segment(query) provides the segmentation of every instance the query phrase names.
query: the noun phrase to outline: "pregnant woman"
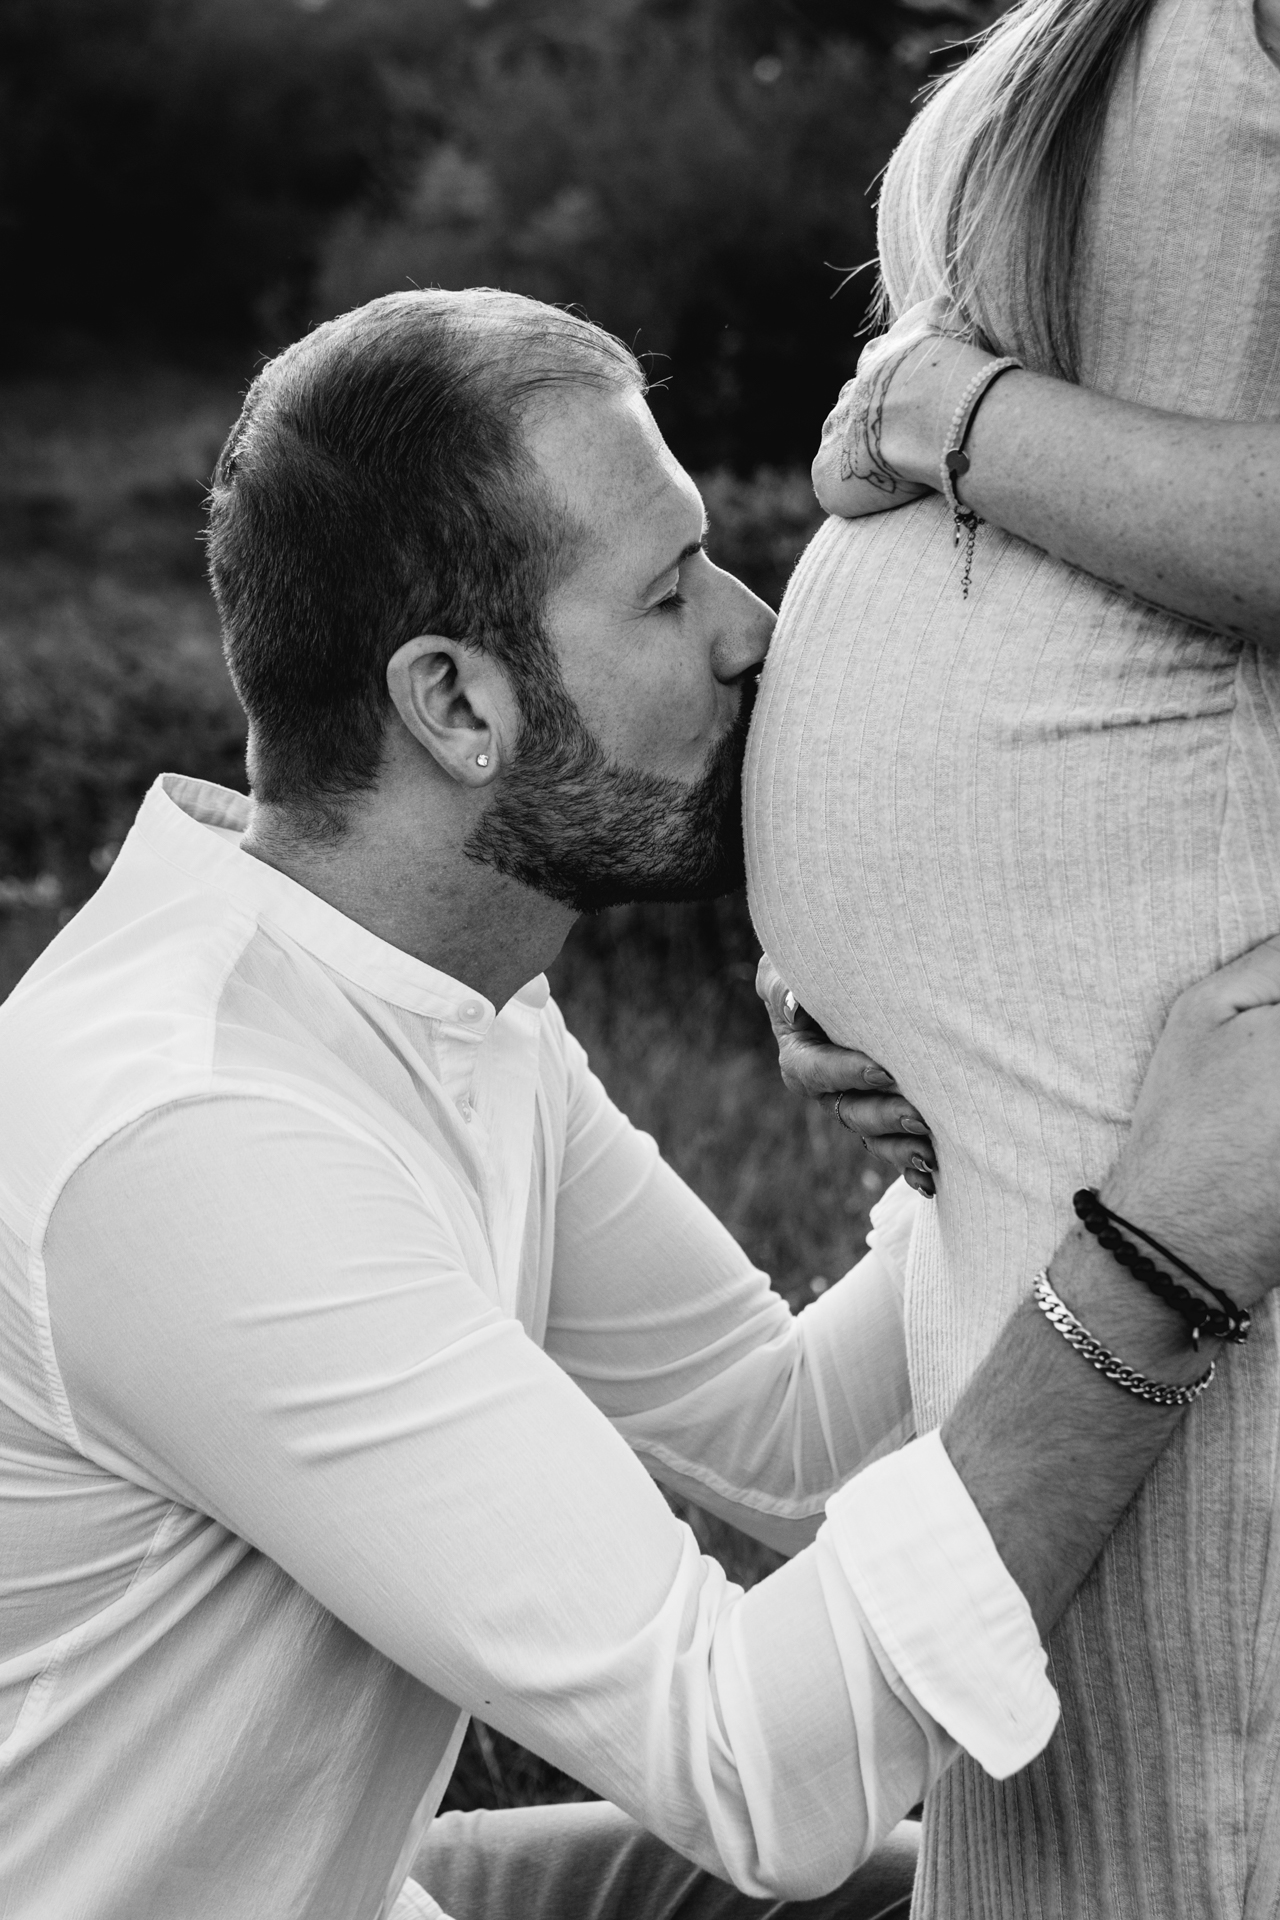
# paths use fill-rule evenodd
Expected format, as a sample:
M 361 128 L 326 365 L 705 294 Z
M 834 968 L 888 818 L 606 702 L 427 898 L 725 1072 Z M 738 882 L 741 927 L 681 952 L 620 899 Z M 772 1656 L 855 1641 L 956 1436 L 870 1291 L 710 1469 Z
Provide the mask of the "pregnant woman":
M 761 688 L 747 769 L 746 822 L 753 915 L 777 970 L 832 1038 L 879 1059 L 931 1124 L 939 1171 L 936 1202 L 916 1201 L 905 1309 L 918 1425 L 943 1419 L 1072 1216 L 1071 1196 L 1113 1160 L 1165 1011 L 1183 986 L 1280 927 L 1280 465 L 1273 422 L 1280 407 L 1280 7 L 1241 0 L 1039 0 L 1009 16 L 919 116 L 888 170 L 881 208 L 881 269 L 895 316 L 929 300 L 959 335 L 881 354 L 832 426 L 818 467 L 821 498 L 838 511 L 814 540 L 792 581 Z M 1272 1531 L 1280 1480 L 1280 1369 L 1271 1307 L 1214 1401 L 1199 1407 L 1122 1524 L 1051 1644 L 1064 1723 L 1039 1762 L 1002 1785 L 962 1760 L 928 1802 L 916 1912 L 930 1920 L 1116 1916 L 1116 1920 L 1274 1920 L 1280 1908 L 1280 1562 Z M 1020 360 L 981 397 L 957 463 L 958 502 L 931 490 L 995 355 Z

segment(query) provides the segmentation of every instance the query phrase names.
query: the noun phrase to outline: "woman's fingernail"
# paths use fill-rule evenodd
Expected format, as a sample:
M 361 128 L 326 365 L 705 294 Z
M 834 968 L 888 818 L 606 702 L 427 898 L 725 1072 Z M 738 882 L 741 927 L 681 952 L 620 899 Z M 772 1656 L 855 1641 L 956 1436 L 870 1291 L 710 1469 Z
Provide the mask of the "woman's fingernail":
M 912 1115 L 903 1115 L 900 1121 L 903 1131 L 919 1135 L 926 1135 L 929 1131 L 927 1124 L 922 1120 Z
M 922 1155 L 913 1154 L 911 1158 L 911 1165 L 924 1175 L 929 1175 L 933 1170 L 929 1162 Z
M 893 1085 L 893 1077 L 881 1067 L 870 1067 L 863 1072 L 864 1084 L 883 1087 Z

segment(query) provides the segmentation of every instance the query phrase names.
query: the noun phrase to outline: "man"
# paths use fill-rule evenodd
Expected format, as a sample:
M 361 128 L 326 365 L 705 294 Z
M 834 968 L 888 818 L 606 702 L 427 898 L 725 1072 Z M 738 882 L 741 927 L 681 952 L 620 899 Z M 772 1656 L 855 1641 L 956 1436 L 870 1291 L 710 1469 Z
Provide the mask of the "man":
M 1181 1415 L 1103 1380 L 1028 1305 L 941 1433 L 912 1440 L 901 1321 L 901 1220 L 890 1211 L 856 1274 L 796 1320 L 593 1080 L 540 980 L 578 912 L 630 897 L 691 897 L 739 878 L 738 783 L 749 686 L 770 634 L 767 610 L 705 557 L 701 500 L 656 433 L 631 356 L 583 322 L 520 299 L 489 294 L 394 296 L 330 324 L 279 358 L 257 380 L 216 472 L 209 548 L 232 674 L 249 716 L 253 801 L 171 775 L 156 784 L 105 885 L 19 986 L 0 1016 L 1 1488 L 9 1512 L 0 1623 L 0 1886 L 7 1920 L 230 1920 L 251 1914 L 330 1920 L 417 1916 L 747 1914 L 764 1898 L 819 1898 L 826 1915 L 902 1912 L 911 1852 L 873 1852 L 961 1749 L 1004 1778 L 1041 1750 L 1056 1720 L 1038 1635 L 1055 1621 Z M 1187 998 L 1153 1066 L 1147 1111 L 1106 1192 L 1156 1231 L 1172 1231 L 1247 1304 L 1277 1278 L 1280 1222 L 1264 1176 L 1280 1145 L 1280 953 L 1266 949 Z M 471 1710 L 577 1773 L 612 1805 L 443 1826 L 423 1842 Z M 1091 1330 L 1143 1376 L 1188 1387 L 1205 1371 L 1175 1315 L 1077 1238 L 1054 1259 L 1052 1281 Z M 795 1555 L 743 1598 L 673 1518 L 641 1466 Z

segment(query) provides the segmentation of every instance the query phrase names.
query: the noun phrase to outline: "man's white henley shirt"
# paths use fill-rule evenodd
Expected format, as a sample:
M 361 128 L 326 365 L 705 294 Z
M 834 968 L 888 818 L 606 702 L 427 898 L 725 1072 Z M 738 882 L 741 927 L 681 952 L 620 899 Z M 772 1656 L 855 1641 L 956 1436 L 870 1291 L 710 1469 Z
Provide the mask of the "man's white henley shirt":
M 891 1189 L 868 1254 L 844 1281 L 795 1318 L 707 1210 L 609 1101 L 538 979 L 497 1012 L 483 997 L 387 944 L 238 847 L 250 803 L 226 790 L 167 775 L 151 791 L 110 875 L 0 1009 L 0 1908 L 9 1920 L 365 1920 L 422 1910 L 405 1879 L 472 1712 L 568 1769 L 688 1855 L 754 1894 L 808 1895 L 839 1883 L 964 1746 L 996 1776 L 1021 1768 L 1049 1738 L 1057 1708 L 1032 1618 L 936 1435 L 912 1440 L 900 1286 L 915 1197 Z M 669 1511 L 649 1472 L 799 1552 L 744 1597 Z

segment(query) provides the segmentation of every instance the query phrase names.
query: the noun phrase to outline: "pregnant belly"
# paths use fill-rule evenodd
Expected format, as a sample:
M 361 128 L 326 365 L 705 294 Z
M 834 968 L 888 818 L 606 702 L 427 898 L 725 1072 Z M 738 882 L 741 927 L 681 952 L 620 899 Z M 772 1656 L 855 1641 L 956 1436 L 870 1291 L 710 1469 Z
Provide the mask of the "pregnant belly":
M 935 499 L 869 521 L 826 524 L 809 547 L 790 586 L 761 687 L 748 755 L 745 812 L 751 908 L 762 942 L 802 1001 L 835 1037 L 883 1060 L 932 1122 L 941 1166 L 932 1270 L 972 1317 L 965 1366 L 975 1362 L 1060 1235 L 1074 1187 L 1099 1177 L 1114 1156 L 1155 1037 L 1176 992 L 1276 926 L 1280 908 L 1280 678 L 1268 688 L 1241 646 L 1140 607 L 990 527 L 980 531 L 967 602 L 944 506 Z M 1264 819 L 1240 822 L 1231 797 L 1243 732 L 1262 790 L 1246 800 Z

